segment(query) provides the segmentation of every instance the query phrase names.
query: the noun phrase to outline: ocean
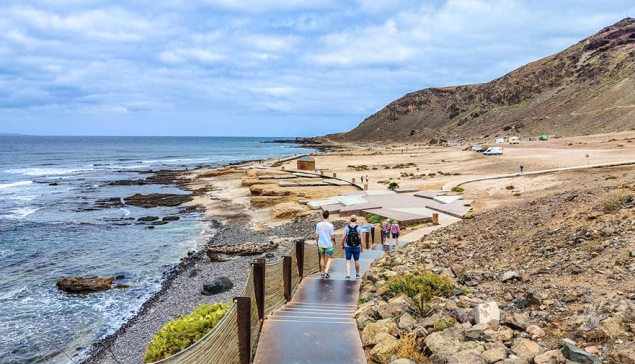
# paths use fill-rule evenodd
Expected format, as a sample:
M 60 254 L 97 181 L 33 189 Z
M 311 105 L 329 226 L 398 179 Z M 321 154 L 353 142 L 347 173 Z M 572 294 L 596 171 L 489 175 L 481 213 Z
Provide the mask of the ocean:
M 190 169 L 203 166 L 215 167 L 238 161 L 284 156 L 314 151 L 300 148 L 292 144 L 260 143 L 271 138 L 169 137 L 60 137 L 0 136 L 0 283 L 0 363 L 26 363 L 35 362 L 68 363 L 82 356 L 91 343 L 116 331 L 124 322 L 138 311 L 144 302 L 160 289 L 163 274 L 202 241 L 205 225 L 199 213 L 180 214 L 181 219 L 152 229 L 135 223 L 134 219 L 144 216 L 165 216 L 179 213 L 179 208 L 144 208 L 129 206 L 110 208 L 94 208 L 97 199 L 122 198 L 138 193 L 190 193 L 174 186 L 160 185 L 128 186 L 109 186 L 110 181 L 147 178 L 143 171 Z M 92 276 L 124 276 L 118 282 L 129 285 L 128 289 L 116 289 L 82 296 L 65 294 L 55 287 L 56 280 L 61 277 Z

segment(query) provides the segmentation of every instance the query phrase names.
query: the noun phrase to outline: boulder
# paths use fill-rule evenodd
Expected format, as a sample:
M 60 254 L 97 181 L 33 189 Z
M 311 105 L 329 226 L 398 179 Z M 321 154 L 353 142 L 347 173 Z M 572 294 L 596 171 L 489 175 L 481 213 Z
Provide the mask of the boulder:
M 144 216 L 146 217 L 141 217 L 137 219 L 137 221 L 142 222 L 150 222 L 159 220 L 159 217 L 157 216 Z
M 136 206 L 147 208 L 158 207 L 174 207 L 193 200 L 193 196 L 185 194 L 165 194 L 155 193 L 147 195 L 138 194 L 125 198 L 124 200 L 127 205 Z
M 270 214 L 272 218 L 279 219 L 292 219 L 304 216 L 311 215 L 311 210 L 307 206 L 299 204 L 296 202 L 290 202 L 278 204 L 274 206 L 270 209 Z
M 613 355 L 613 359 L 616 364 L 635 364 L 635 349 L 631 348 L 631 349 L 622 350 L 615 355 Z
M 458 264 L 452 264 L 451 267 L 450 266 L 452 272 L 456 278 L 459 278 L 465 274 L 466 270 L 462 265 Z
M 539 345 L 535 342 L 531 340 L 523 338 L 517 338 L 513 343 L 511 348 L 517 356 L 531 363 L 534 357 L 543 353 L 544 349 Z
M 502 282 L 506 282 L 515 280 L 517 281 L 521 281 L 521 276 L 518 272 L 514 271 L 508 271 L 503 274 L 502 279 L 501 277 Z
M 58 289 L 70 293 L 88 293 L 108 290 L 112 288 L 112 282 L 114 281 L 114 277 L 101 278 L 96 276 L 91 277 L 81 277 L 61 278 L 57 280 L 56 285 Z
M 398 326 L 399 328 L 404 329 L 414 326 L 417 322 L 409 313 L 405 313 L 399 318 L 398 322 Z
M 504 345 L 500 343 L 493 344 L 488 344 L 485 351 L 481 355 L 489 364 L 494 363 L 506 359 L 508 354 L 508 349 Z
M 589 364 L 602 363 L 596 356 L 589 353 L 577 347 L 573 341 L 568 339 L 563 339 L 564 346 L 562 349 L 562 353 L 566 359 L 570 360 L 577 363 L 585 364 Z
M 528 326 L 529 326 L 529 322 L 528 318 L 524 314 L 516 312 L 508 316 L 507 314 L 507 316 L 505 321 L 504 324 L 514 329 L 522 331 L 525 331 Z
M 433 357 L 431 360 L 433 363 L 456 364 L 488 364 L 488 362 L 480 355 L 476 353 L 469 351 L 463 351 L 458 353 L 444 357 L 445 361 L 439 361 L 440 357 L 437 359 Z
M 484 351 L 484 347 L 476 342 L 462 342 L 459 340 L 457 332 L 451 329 L 447 329 L 440 332 L 435 332 L 427 336 L 424 340 L 425 345 L 431 352 L 439 357 L 445 357 L 450 356 L 462 351 L 470 351 L 479 354 Z
M 390 362 L 390 364 L 418 364 L 413 361 L 409 359 L 405 359 L 401 358 L 403 359 L 398 359 L 394 361 Z
M 378 342 L 370 352 L 370 358 L 376 362 L 382 364 L 386 364 L 390 363 L 390 358 L 398 352 L 400 345 L 400 341 L 390 335 L 386 335 L 380 342 Z
M 368 323 L 364 328 L 361 335 L 362 342 L 365 347 L 371 345 L 371 339 L 376 335 L 380 333 L 385 333 L 389 334 L 392 332 L 397 332 L 398 330 L 397 324 L 391 319 L 385 319 L 372 323 Z
M 551 350 L 539 355 L 534 358 L 534 364 L 566 364 L 566 359 L 560 350 Z
M 527 332 L 528 333 L 532 335 L 532 339 L 537 338 L 542 338 L 546 336 L 545 331 L 536 325 L 529 325 L 526 330 Z
M 206 253 L 212 260 L 212 256 L 218 254 L 233 255 L 237 255 L 241 256 L 250 255 L 262 254 L 270 250 L 277 249 L 280 244 L 273 242 L 267 243 L 248 243 L 233 245 L 214 246 L 210 246 L 206 248 Z
M 233 282 L 229 278 L 225 277 L 220 277 L 207 284 L 203 284 L 203 289 L 201 292 L 201 294 L 209 296 L 214 295 L 225 292 L 233 288 Z
M 178 216 L 167 216 L 162 218 L 163 221 L 176 221 L 180 220 L 180 217 Z
M 494 320 L 500 320 L 500 311 L 496 302 L 487 302 L 489 303 L 480 304 L 475 307 L 473 311 L 473 315 L 476 323 L 488 323 Z
M 542 303 L 542 298 L 537 292 L 530 288 L 527 291 L 525 300 L 528 306 L 540 306 Z
M 498 332 L 497 332 L 499 340 L 504 342 L 509 341 L 513 339 L 513 330 L 510 328 L 506 326 L 500 326 Z
M 224 254 L 221 254 L 207 253 L 208 257 L 209 257 L 210 261 L 215 262 L 221 262 L 231 260 L 232 258 Z

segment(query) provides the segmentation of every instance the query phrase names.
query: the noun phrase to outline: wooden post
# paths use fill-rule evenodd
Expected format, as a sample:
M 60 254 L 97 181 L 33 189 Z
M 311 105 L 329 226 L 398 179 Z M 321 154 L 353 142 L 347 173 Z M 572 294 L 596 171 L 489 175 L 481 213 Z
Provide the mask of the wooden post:
M 256 259 L 252 265 L 253 269 L 253 273 L 255 296 L 260 320 L 264 320 L 265 293 L 265 259 Z
M 324 175 L 324 171 L 322 170 L 320 170 L 320 175 L 324 176 L 322 175 Z
M 303 268 L 304 266 L 304 249 L 305 245 L 304 243 L 304 239 L 303 239 L 296 241 L 296 255 L 297 267 L 299 275 L 302 279 L 304 276 Z
M 352 178 L 352 184 L 355 184 L 356 180 L 355 178 Z
M 337 175 L 334 171 L 333 176 L 334 179 L 335 177 L 336 179 Z
M 292 279 L 292 256 L 285 256 L 283 259 L 283 279 L 284 295 L 287 302 L 291 301 Z
M 281 170 L 283 170 L 284 172 L 285 168 L 284 165 L 283 167 L 282 165 Z
M 366 249 L 370 249 L 370 232 L 366 231 L 364 233 L 364 237 L 366 248 Z
M 371 236 L 372 243 L 374 246 L 375 242 L 375 226 L 374 226 L 372 227 L 371 228 L 371 234 L 370 232 Z
M 368 190 L 368 184 L 364 184 L 364 190 Z
M 439 215 L 438 213 L 434 213 L 432 214 L 433 224 L 435 225 L 439 225 Z
M 237 320 L 239 351 L 239 360 L 240 364 L 249 364 L 251 359 L 251 297 L 235 297 L 234 300 L 237 305 Z

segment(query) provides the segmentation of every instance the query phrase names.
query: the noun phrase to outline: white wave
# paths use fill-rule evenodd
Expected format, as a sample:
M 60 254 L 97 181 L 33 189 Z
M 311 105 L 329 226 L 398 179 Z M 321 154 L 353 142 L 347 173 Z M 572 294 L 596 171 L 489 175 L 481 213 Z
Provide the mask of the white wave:
M 120 208 L 121 211 L 124 212 L 124 217 L 126 217 L 130 215 L 131 213 L 130 211 L 124 208 Z
M 4 189 L 9 188 L 22 186 L 29 185 L 33 183 L 33 181 L 20 181 L 22 182 L 17 182 L 5 184 L 0 184 L 0 189 Z
M 24 168 L 22 169 L 15 169 L 5 170 L 4 172 L 11 174 L 20 174 L 30 176 L 39 176 L 62 175 L 75 174 L 81 172 L 93 170 L 94 168 L 71 169 L 59 168 Z
M 30 207 L 22 207 L 24 208 L 19 208 L 11 210 L 9 214 L 5 215 L 0 215 L 0 219 L 2 218 L 12 220 L 19 220 L 23 219 L 32 214 L 40 210 L 40 208 Z

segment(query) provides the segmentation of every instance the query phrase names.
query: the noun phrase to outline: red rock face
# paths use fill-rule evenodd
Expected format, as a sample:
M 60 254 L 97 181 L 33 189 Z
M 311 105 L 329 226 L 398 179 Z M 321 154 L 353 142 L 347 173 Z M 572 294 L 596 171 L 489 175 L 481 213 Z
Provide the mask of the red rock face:
M 500 78 L 484 84 L 425 89 L 407 94 L 366 119 L 358 127 L 347 133 L 326 136 L 333 140 L 369 140 L 428 141 L 432 139 L 455 139 L 455 136 L 471 138 L 497 134 L 537 135 L 545 133 L 565 136 L 621 131 L 633 124 L 627 115 L 635 109 L 635 46 L 635 19 L 628 18 L 608 27 L 561 52 L 526 65 Z

